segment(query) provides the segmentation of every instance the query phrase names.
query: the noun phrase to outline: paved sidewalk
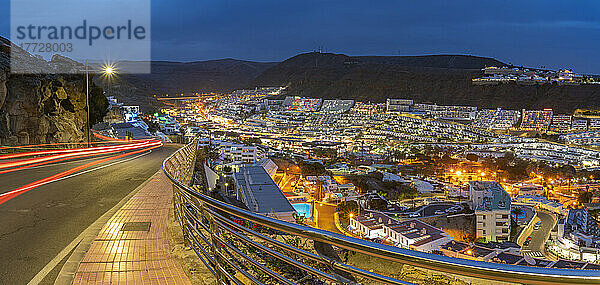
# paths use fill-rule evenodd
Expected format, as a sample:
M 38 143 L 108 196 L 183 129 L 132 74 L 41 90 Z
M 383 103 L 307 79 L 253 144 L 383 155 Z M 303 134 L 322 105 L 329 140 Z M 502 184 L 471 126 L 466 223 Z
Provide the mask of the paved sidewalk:
M 191 284 L 182 267 L 170 254 L 169 235 L 167 225 L 172 205 L 172 188 L 167 178 L 162 171 L 158 171 L 145 186 L 144 186 L 109 219 L 92 243 L 80 264 L 74 277 L 73 284 Z

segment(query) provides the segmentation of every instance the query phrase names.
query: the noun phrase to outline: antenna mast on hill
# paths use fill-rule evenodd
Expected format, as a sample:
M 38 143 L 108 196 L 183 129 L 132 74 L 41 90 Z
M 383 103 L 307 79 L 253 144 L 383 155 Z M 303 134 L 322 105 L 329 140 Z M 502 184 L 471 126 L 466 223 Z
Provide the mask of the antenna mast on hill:
M 320 53 L 321 55 L 323 48 L 323 46 L 318 46 L 317 50 L 316 48 L 315 51 L 315 68 L 318 68 L 318 57 Z

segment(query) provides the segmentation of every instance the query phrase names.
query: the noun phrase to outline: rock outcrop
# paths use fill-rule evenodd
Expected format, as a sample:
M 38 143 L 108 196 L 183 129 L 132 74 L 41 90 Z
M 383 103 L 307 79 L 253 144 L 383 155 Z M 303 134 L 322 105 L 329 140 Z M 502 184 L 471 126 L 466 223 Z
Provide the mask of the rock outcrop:
M 85 140 L 86 117 L 85 78 L 80 75 L 65 75 L 51 74 L 53 67 L 57 63 L 47 62 L 37 58 L 14 46 L 7 40 L 0 37 L 0 145 L 17 145 L 62 142 L 79 142 Z M 19 49 L 15 56 L 24 56 L 29 61 L 39 74 L 18 74 L 10 72 L 10 48 Z

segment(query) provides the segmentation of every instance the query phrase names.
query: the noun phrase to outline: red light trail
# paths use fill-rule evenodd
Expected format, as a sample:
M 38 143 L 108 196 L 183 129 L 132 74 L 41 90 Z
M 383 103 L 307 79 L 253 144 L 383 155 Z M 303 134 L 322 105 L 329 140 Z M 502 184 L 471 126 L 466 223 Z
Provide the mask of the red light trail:
M 126 151 L 125 153 L 118 154 L 90 162 L 30 183 L 0 195 L 0 205 L 20 195 L 38 187 L 58 180 L 75 173 L 82 171 L 87 168 L 113 160 L 140 153 L 161 147 L 163 143 L 157 140 L 140 140 L 132 143 L 121 145 L 71 149 L 48 151 L 37 151 L 25 153 L 19 153 L 17 157 L 13 154 L 0 156 L 0 160 L 11 158 L 42 155 L 47 154 L 47 156 L 36 157 L 27 159 L 6 162 L 0 164 L 0 169 L 7 169 L 0 172 L 2 174 L 10 172 L 67 160 L 75 159 Z

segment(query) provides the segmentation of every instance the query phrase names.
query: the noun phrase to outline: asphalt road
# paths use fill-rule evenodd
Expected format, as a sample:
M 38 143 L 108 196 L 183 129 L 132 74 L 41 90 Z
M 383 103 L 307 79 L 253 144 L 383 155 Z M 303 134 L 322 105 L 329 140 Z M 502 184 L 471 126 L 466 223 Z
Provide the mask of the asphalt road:
M 441 215 L 434 212 L 441 211 L 445 211 L 455 205 L 453 204 L 448 204 L 441 203 L 437 204 L 431 204 L 424 207 L 420 212 L 424 217 L 432 216 L 437 215 Z M 448 215 L 450 214 L 444 212 L 442 215 Z
M 91 168 L 105 167 L 38 187 L 0 205 L 0 284 L 26 284 L 51 260 L 86 228 L 129 193 L 159 170 L 164 159 L 178 148 L 173 146 L 165 146 L 148 152 L 130 156 L 96 165 Z M 29 183 L 92 161 L 92 158 L 87 160 L 62 163 L 0 175 L 0 194 L 7 192 Z
M 535 257 L 543 257 L 543 250 L 544 244 L 548 238 L 549 234 L 552 229 L 554 225 L 554 218 L 551 213 L 541 210 L 537 210 L 538 216 L 541 222 L 539 230 L 534 230 L 531 235 L 532 238 L 529 245 L 522 248 L 523 251 L 531 251 Z

